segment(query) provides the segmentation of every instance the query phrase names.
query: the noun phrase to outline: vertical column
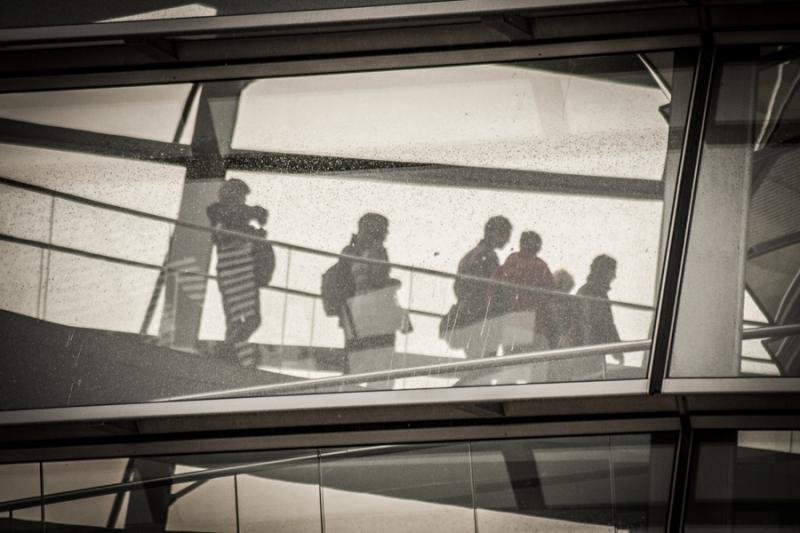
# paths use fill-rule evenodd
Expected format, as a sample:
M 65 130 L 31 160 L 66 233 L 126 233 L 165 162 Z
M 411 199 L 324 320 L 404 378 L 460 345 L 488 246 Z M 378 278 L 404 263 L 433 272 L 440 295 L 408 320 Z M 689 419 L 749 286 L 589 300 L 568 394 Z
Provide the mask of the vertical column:
M 237 115 L 240 96 L 244 81 L 205 83 L 201 89 L 192 143 L 192 157 L 187 165 L 186 178 L 178 218 L 183 221 L 195 224 L 208 225 L 206 207 L 216 201 L 218 189 L 226 174 L 224 158 L 229 152 Z M 161 343 L 176 349 L 192 351 L 198 338 L 204 298 L 207 282 L 204 278 L 182 275 L 179 280 L 173 275 L 168 275 L 166 280 L 165 303 L 159 333 Z M 173 234 L 167 265 L 204 274 L 208 272 L 212 249 L 211 234 L 176 225 Z
M 756 75 L 756 64 L 739 55 L 738 60 L 725 63 L 716 79 L 716 97 L 708 117 L 684 268 L 670 372 L 670 377 L 722 377 L 738 375 L 743 297 L 743 282 L 745 247 L 746 213 L 748 207 L 752 162 L 752 127 Z
M 125 531 L 156 533 L 163 533 L 166 529 L 167 522 L 171 500 L 172 483 L 166 483 L 131 491 L 125 521 Z M 141 480 L 155 479 L 172 476 L 175 470 L 175 464 L 151 459 L 132 459 L 132 469 L 135 473 L 136 479 Z

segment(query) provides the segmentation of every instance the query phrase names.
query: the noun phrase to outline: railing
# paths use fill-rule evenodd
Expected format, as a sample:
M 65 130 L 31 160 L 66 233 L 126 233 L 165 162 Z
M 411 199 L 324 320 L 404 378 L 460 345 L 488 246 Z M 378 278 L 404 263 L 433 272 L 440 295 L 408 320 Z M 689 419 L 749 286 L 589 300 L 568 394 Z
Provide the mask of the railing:
M 73 501 L 167 485 L 201 482 L 227 476 L 265 472 L 295 464 L 300 464 L 325 458 L 360 456 L 367 454 L 382 453 L 396 449 L 400 450 L 408 448 L 404 445 L 378 445 L 308 453 L 299 456 L 203 469 L 198 471 L 180 473 L 164 476 L 89 487 L 0 502 L 0 513 L 33 507 Z
M 311 379 L 296 383 L 274 385 L 262 391 L 266 393 L 288 392 L 300 388 L 354 384 L 372 380 L 427 376 L 519 364 L 598 355 L 604 353 L 649 350 L 650 340 L 643 340 L 607 345 L 542 351 L 495 358 L 429 365 L 329 378 Z M 0 184 L 80 204 L 213 234 L 221 234 L 254 241 L 260 239 L 251 235 L 188 222 L 129 208 L 118 206 L 36 185 L 0 177 Z M 384 265 L 408 272 L 408 311 L 413 314 L 434 319 L 441 318 L 442 312 L 413 308 L 414 275 L 428 275 L 444 280 L 453 280 L 460 276 L 452 273 L 409 265 L 346 255 L 270 239 L 273 246 L 287 250 L 287 275 L 291 267 L 291 252 L 298 252 L 324 257 Z M 138 261 L 10 235 L 0 234 L 0 240 L 13 243 L 132 267 L 158 271 L 163 275 L 173 274 L 211 280 L 217 279 L 211 274 L 167 264 L 160 265 Z M 557 291 L 521 285 L 473 276 L 460 277 L 490 285 L 506 286 L 517 290 L 534 292 L 571 300 L 597 301 L 629 309 L 652 312 L 652 307 L 640 304 L 578 295 L 570 295 Z M 312 300 L 312 316 L 309 346 L 314 346 L 314 314 L 320 295 L 314 292 L 288 287 L 288 274 L 286 286 L 271 285 L 269 289 L 283 294 L 285 298 L 296 296 Z M 759 338 L 799 332 L 794 326 L 769 326 L 765 328 L 745 329 L 743 338 Z M 285 299 L 282 314 L 284 323 L 281 329 L 281 346 L 284 340 L 287 300 Z M 235 391 L 223 391 L 210 396 L 235 394 Z M 745 324 L 763 326 L 763 323 L 749 322 Z
M 269 395 L 273 394 L 296 393 L 303 390 L 332 387 L 415 377 L 431 377 L 437 375 L 483 370 L 525 364 L 558 361 L 588 357 L 596 357 L 611 353 L 623 353 L 649 350 L 652 344 L 651 340 L 624 341 L 599 345 L 548 350 L 471 360 L 381 371 L 352 374 L 327 378 L 311 379 L 295 382 L 230 389 L 207 393 L 195 394 L 162 398 L 155 401 L 174 401 L 234 397 L 256 393 Z
M 273 246 L 289 250 L 308 253 L 314 255 L 365 263 L 384 265 L 417 274 L 425 274 L 453 280 L 459 278 L 487 284 L 512 288 L 516 290 L 539 293 L 560 298 L 609 303 L 616 306 L 644 311 L 654 311 L 653 307 L 648 305 L 581 295 L 573 295 L 554 290 L 515 284 L 494 279 L 462 274 L 458 274 L 416 266 L 338 253 L 271 239 L 267 239 Z M 192 223 L 143 211 L 110 204 L 40 186 L 14 180 L 0 176 L 0 184 L 94 207 L 183 227 L 212 234 L 226 235 L 255 242 L 265 239 L 245 233 Z

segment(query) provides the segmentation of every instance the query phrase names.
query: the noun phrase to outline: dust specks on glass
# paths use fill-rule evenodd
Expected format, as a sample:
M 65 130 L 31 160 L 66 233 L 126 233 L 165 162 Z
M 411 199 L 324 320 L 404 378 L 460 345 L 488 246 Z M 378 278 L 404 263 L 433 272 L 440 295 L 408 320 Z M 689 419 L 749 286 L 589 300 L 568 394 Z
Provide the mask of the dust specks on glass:
M 4 373 L 49 384 L 17 391 L 3 403 L 10 408 L 103 404 L 263 395 L 640 379 L 646 376 L 663 245 L 680 151 L 674 132 L 683 130 L 686 110 L 671 106 L 677 92 L 690 90 L 691 60 L 682 65 L 673 51 L 510 63 L 187 84 L 1 95 L 3 131 L 25 132 L 25 143 L 0 137 L 0 256 L 3 335 L 18 357 L 2 359 Z

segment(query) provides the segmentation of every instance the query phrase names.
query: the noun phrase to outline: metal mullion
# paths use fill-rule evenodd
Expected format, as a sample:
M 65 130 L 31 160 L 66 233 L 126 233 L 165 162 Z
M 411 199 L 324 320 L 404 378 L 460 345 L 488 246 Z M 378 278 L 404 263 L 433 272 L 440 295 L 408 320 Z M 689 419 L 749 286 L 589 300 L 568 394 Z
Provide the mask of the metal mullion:
M 681 415 L 681 428 L 675 452 L 675 459 L 673 465 L 673 474 L 667 511 L 666 533 L 682 533 L 683 527 L 686 503 L 688 498 L 688 489 L 690 478 L 693 455 L 694 433 L 690 420 L 686 415 Z
M 141 85 L 203 81 L 277 77 L 431 67 L 465 65 L 492 62 L 504 62 L 657 51 L 694 47 L 700 45 L 700 37 L 695 32 L 661 36 L 577 41 L 557 43 L 426 52 L 381 54 L 376 55 L 290 61 L 257 62 L 238 64 L 220 64 L 208 66 L 111 72 L 93 72 L 77 74 L 4 78 L 1 92 L 11 92 Z
M 677 185 L 676 197 L 673 206 L 671 226 L 667 239 L 667 246 L 656 314 L 656 323 L 654 329 L 654 340 L 651 352 L 649 375 L 649 392 L 653 394 L 660 393 L 663 381 L 668 372 L 678 308 L 686 252 L 700 162 L 705 122 L 710 96 L 715 50 L 707 37 L 701 48 L 696 68 Z

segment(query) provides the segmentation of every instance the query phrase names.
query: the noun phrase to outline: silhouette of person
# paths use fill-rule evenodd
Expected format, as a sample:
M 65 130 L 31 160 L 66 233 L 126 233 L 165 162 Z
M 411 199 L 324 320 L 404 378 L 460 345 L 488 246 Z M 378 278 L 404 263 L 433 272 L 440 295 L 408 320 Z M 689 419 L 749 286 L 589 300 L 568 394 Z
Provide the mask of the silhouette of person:
M 577 309 L 572 298 L 562 297 L 554 297 L 552 303 L 552 314 L 557 325 L 559 334 L 557 343 L 552 347 L 558 347 L 560 348 L 574 346 L 575 342 L 571 337 L 574 333 Z M 564 269 L 560 269 L 553 273 L 553 278 L 556 290 L 566 295 L 570 295 L 575 285 L 573 276 Z
M 502 216 L 492 216 L 485 225 L 483 239 L 460 260 L 454 287 L 457 302 L 454 320 L 448 327 L 452 330 L 451 337 L 460 337 L 456 345 L 463 346 L 468 358 L 478 358 L 495 353 L 497 345 L 494 341 L 495 333 L 489 323 L 492 290 L 493 285 L 491 281 L 499 267 L 499 260 L 496 250 L 502 248 L 508 243 L 512 228 L 510 221 Z M 486 281 L 471 279 L 463 276 L 481 278 Z
M 582 381 L 604 379 L 605 371 L 604 356 L 593 356 L 589 357 L 567 357 L 550 361 L 547 365 L 547 382 Z M 554 310 L 553 314 L 559 325 L 560 336 L 556 348 L 562 348 L 573 347 L 585 341 L 581 338 L 583 325 L 579 319 L 582 301 L 572 297 L 553 297 Z M 566 295 L 570 294 L 575 285 L 574 278 L 564 269 L 556 271 L 553 275 L 556 289 Z
M 556 344 L 558 339 L 558 325 L 553 317 L 554 306 L 553 298 L 549 295 L 534 291 L 526 290 L 522 287 L 540 288 L 548 290 L 555 290 L 555 283 L 548 265 L 538 255 L 543 241 L 537 232 L 525 231 L 520 236 L 520 251 L 510 254 L 495 275 L 495 279 L 521 287 L 496 286 L 494 290 L 498 310 L 506 316 L 506 331 L 503 336 L 505 353 L 536 349 L 546 349 Z M 507 338 L 510 327 L 514 332 L 513 339 Z
M 217 248 L 217 278 L 226 320 L 226 329 L 225 340 L 217 354 L 240 365 L 250 366 L 255 364 L 255 347 L 247 341 L 261 323 L 259 292 L 255 277 L 255 266 L 253 256 L 253 242 L 245 238 L 225 234 L 215 233 L 211 239 Z M 260 206 L 250 206 L 246 204 L 246 198 L 251 189 L 243 180 L 231 179 L 221 185 L 218 195 L 218 201 L 207 207 L 207 214 L 214 228 L 232 231 L 247 235 L 266 237 L 266 232 L 262 229 L 256 229 L 251 225 L 254 221 L 262 225 L 266 224 L 268 213 L 266 209 Z
M 563 269 L 559 269 L 553 273 L 553 279 L 557 290 L 561 292 L 569 294 L 575 286 L 575 282 L 573 276 L 567 271 Z
M 616 278 L 617 261 L 608 255 L 599 255 L 592 261 L 587 281 L 576 293 L 580 296 L 587 296 L 604 300 L 577 300 L 578 309 L 575 345 L 580 346 L 619 342 L 620 338 L 614 322 L 611 306 L 608 302 L 608 294 L 611 282 Z M 613 358 L 620 364 L 622 361 L 622 354 L 613 354 Z
M 350 244 L 342 250 L 341 254 L 379 261 L 383 263 L 374 263 L 352 260 L 348 262 L 352 278 L 353 295 L 349 298 L 340 316 L 340 323 L 345 335 L 345 350 L 348 355 L 349 371 L 356 373 L 387 369 L 394 351 L 397 330 L 403 327 L 405 313 L 396 303 L 396 292 L 400 285 L 399 281 L 391 278 L 387 252 L 384 243 L 388 233 L 388 218 L 376 213 L 366 213 L 359 220 L 357 233 L 352 236 Z

